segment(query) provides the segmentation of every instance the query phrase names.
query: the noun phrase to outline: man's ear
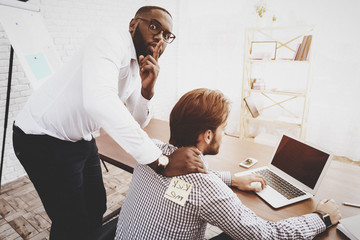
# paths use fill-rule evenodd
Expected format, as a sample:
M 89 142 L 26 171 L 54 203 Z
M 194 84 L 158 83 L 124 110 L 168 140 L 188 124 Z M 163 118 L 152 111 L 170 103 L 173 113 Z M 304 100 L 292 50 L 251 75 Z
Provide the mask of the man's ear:
M 138 23 L 136 19 L 133 18 L 130 22 L 129 25 L 129 32 L 132 34 L 136 28 L 137 24 Z
M 204 136 L 204 141 L 208 144 L 210 144 L 212 140 L 213 136 L 213 134 L 212 130 L 206 130 L 204 133 L 203 138 Z

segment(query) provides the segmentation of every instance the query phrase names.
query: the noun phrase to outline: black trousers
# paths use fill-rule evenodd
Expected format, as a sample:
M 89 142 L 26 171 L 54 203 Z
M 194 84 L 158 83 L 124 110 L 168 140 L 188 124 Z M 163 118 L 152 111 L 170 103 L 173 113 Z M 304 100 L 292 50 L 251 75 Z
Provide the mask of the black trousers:
M 232 240 L 232 238 L 224 232 L 223 232 L 218 235 L 210 239 L 211 240 Z
M 87 239 L 87 235 L 102 225 L 102 217 L 106 209 L 106 194 L 103 182 L 99 157 L 95 139 L 88 141 L 83 140 L 76 142 L 65 141 L 46 135 L 36 135 L 26 134 L 19 128 L 13 125 L 13 145 L 15 153 L 35 187 L 40 197 L 46 211 L 52 222 L 50 234 L 50 240 Z

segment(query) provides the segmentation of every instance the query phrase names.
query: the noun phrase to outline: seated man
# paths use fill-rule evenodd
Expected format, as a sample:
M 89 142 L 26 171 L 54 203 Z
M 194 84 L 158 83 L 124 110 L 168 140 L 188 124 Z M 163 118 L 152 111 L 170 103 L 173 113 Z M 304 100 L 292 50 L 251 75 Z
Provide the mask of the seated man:
M 259 217 L 251 210 L 244 206 L 229 186 L 234 186 L 242 190 L 257 190 L 250 188 L 250 183 L 254 181 L 262 183 L 262 188 L 266 182 L 261 176 L 230 177 L 230 173 L 221 173 L 209 170 L 209 174 L 196 173 L 179 176 L 175 179 L 166 177 L 156 172 L 150 166 L 137 164 L 134 170 L 132 181 L 119 217 L 115 239 L 204 239 L 206 224 L 209 223 L 222 229 L 227 236 L 236 239 L 310 239 L 326 229 L 326 225 L 320 216 L 314 213 L 282 220 L 277 222 L 267 221 Z M 229 112 L 229 103 L 221 92 L 206 89 L 196 89 L 185 94 L 178 102 L 173 109 L 170 116 L 170 144 L 155 141 L 165 155 L 169 155 L 179 147 L 188 146 L 195 146 L 202 153 L 201 158 L 206 166 L 204 155 L 208 154 L 213 155 L 218 153 Z M 333 225 L 341 218 L 335 201 L 321 201 L 316 208 L 329 214 Z M 172 188 L 188 191 L 189 195 L 178 195 L 177 189 L 168 192 Z M 176 200 L 184 200 L 183 205 Z

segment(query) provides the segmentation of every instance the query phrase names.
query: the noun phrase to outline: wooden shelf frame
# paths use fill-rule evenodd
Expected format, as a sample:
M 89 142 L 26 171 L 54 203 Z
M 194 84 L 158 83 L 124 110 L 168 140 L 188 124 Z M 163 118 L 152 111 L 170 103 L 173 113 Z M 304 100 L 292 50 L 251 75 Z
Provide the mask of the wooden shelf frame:
M 295 54 L 297 50 L 290 45 L 295 43 L 296 41 L 300 41 L 305 35 L 314 34 L 314 26 L 296 26 L 294 27 L 259 28 L 250 28 L 245 31 L 245 40 L 243 66 L 242 99 L 252 94 L 260 94 L 273 104 L 258 109 L 260 113 L 259 118 L 254 118 L 253 119 L 243 99 L 241 102 L 240 121 L 240 138 L 245 139 L 249 138 L 249 121 L 253 120 L 261 123 L 262 122 L 276 125 L 277 126 L 293 127 L 299 129 L 299 138 L 305 140 L 309 106 L 309 96 L 312 79 L 312 66 L 311 62 L 312 56 L 312 46 L 310 50 L 308 60 L 304 61 L 295 61 L 291 58 L 284 58 L 272 60 L 256 60 L 250 58 L 250 49 L 252 41 L 260 41 L 254 38 L 254 34 L 262 35 L 265 38 L 259 40 L 270 40 L 277 41 L 277 50 L 284 47 Z M 305 89 L 300 91 L 286 91 L 274 89 L 267 89 L 259 90 L 251 89 L 254 64 L 264 62 L 264 61 L 268 63 L 288 63 L 301 65 L 302 64 L 306 64 L 305 68 L 307 71 L 305 79 Z M 277 119 L 268 119 L 265 117 L 261 116 L 261 112 L 267 109 L 267 111 L 275 106 L 279 107 L 289 115 L 295 119 L 299 120 L 299 123 L 284 122 Z M 300 116 L 290 109 L 284 106 L 283 104 L 302 97 L 303 102 Z M 275 31 L 291 31 L 292 33 L 297 32 L 297 34 L 293 34 L 289 39 L 284 41 L 276 39 L 277 38 L 268 32 Z M 281 100 L 275 100 L 271 95 L 279 95 L 287 96 L 289 97 Z

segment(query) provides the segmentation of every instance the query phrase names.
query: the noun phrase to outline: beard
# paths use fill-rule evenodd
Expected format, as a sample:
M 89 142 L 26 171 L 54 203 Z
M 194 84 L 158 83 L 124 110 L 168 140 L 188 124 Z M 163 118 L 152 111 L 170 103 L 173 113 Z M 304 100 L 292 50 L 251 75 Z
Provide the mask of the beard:
M 220 145 L 217 141 L 215 135 L 213 139 L 212 139 L 208 148 L 204 154 L 205 155 L 215 155 L 219 153 Z
M 133 40 L 136 52 L 136 53 L 138 59 L 140 55 L 143 55 L 144 57 L 150 54 L 152 54 L 148 49 L 146 46 L 144 38 L 141 32 L 140 31 L 139 27 L 137 26 L 134 33 Z
M 139 56 L 142 55 L 145 57 L 148 55 L 153 55 L 153 53 L 150 49 L 151 45 L 153 46 L 153 50 L 155 49 L 154 42 L 150 43 L 147 44 L 139 28 L 138 25 L 134 31 L 133 42 L 135 47 L 137 58 L 138 60 L 139 58 Z M 165 47 L 161 46 L 159 52 L 159 57 L 161 56 Z

